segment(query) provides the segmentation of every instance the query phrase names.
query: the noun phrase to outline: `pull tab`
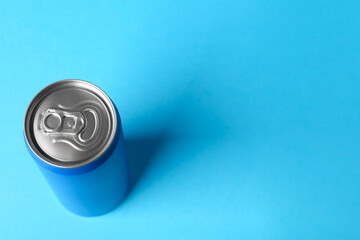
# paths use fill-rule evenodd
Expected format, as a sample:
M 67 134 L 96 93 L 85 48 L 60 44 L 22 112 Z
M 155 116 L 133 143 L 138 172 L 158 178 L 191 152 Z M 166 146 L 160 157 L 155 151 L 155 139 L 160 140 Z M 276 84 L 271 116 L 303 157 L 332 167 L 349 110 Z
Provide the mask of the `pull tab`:
M 55 109 L 49 109 L 45 111 L 42 122 L 42 129 L 45 134 L 54 135 L 76 135 L 84 128 L 85 122 L 84 116 L 79 112 L 72 112 Z

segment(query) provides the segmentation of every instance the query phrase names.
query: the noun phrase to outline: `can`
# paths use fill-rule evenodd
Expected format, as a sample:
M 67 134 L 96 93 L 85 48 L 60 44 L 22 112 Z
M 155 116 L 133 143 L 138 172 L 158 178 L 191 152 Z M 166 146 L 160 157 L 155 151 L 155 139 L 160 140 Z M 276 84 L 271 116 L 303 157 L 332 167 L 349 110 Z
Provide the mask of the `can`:
M 24 136 L 27 149 L 58 199 L 65 208 L 78 215 L 85 216 L 95 216 L 104 214 L 115 208 L 125 197 L 129 188 L 129 170 L 126 156 L 124 140 L 120 117 L 116 107 L 108 96 L 98 87 L 86 81 L 71 79 L 56 82 L 46 87 L 37 94 L 31 102 L 25 114 L 24 127 Z

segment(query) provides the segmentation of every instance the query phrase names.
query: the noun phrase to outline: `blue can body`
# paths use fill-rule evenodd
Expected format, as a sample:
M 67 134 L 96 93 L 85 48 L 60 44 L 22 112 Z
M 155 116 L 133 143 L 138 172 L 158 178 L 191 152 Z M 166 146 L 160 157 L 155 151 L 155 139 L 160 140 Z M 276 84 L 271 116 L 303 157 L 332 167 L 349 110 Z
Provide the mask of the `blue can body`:
M 129 172 L 124 140 L 119 114 L 115 106 L 117 118 L 117 128 L 115 136 L 109 148 L 96 160 L 84 166 L 73 168 L 62 168 L 56 167 L 47 163 L 38 157 L 31 149 L 26 142 L 27 148 L 34 159 L 40 170 L 60 202 L 67 209 L 75 214 L 83 216 L 95 216 L 104 214 L 114 209 L 126 196 L 129 188 Z

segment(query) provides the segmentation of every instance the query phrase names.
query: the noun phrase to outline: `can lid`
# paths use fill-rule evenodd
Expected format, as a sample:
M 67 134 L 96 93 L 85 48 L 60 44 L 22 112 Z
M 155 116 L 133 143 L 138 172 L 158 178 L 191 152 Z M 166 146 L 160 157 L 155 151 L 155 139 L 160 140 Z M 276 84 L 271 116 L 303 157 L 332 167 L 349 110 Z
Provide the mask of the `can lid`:
M 102 155 L 110 145 L 115 135 L 117 124 L 116 111 L 110 98 L 98 87 L 90 83 L 80 80 L 63 80 L 54 83 L 41 90 L 35 97 L 30 104 L 25 115 L 24 128 L 26 141 L 34 153 L 42 160 L 54 166 L 62 168 L 73 168 L 83 166 L 95 160 Z

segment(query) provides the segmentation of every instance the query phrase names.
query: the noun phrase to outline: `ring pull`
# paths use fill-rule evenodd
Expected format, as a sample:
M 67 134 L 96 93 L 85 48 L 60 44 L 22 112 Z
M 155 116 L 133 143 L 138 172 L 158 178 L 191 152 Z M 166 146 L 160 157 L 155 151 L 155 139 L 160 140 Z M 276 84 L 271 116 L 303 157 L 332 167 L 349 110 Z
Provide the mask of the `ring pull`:
M 49 109 L 44 112 L 43 121 L 41 122 L 43 132 L 48 135 L 76 135 L 84 128 L 85 122 L 84 116 L 79 112 L 74 112 L 64 111 L 56 109 Z
M 78 136 L 79 141 L 85 143 L 91 141 L 96 135 L 99 129 L 99 118 L 98 114 L 95 109 L 91 108 L 87 108 L 83 110 L 82 113 L 85 117 L 86 121 L 85 120 L 85 125 L 83 130 Z

